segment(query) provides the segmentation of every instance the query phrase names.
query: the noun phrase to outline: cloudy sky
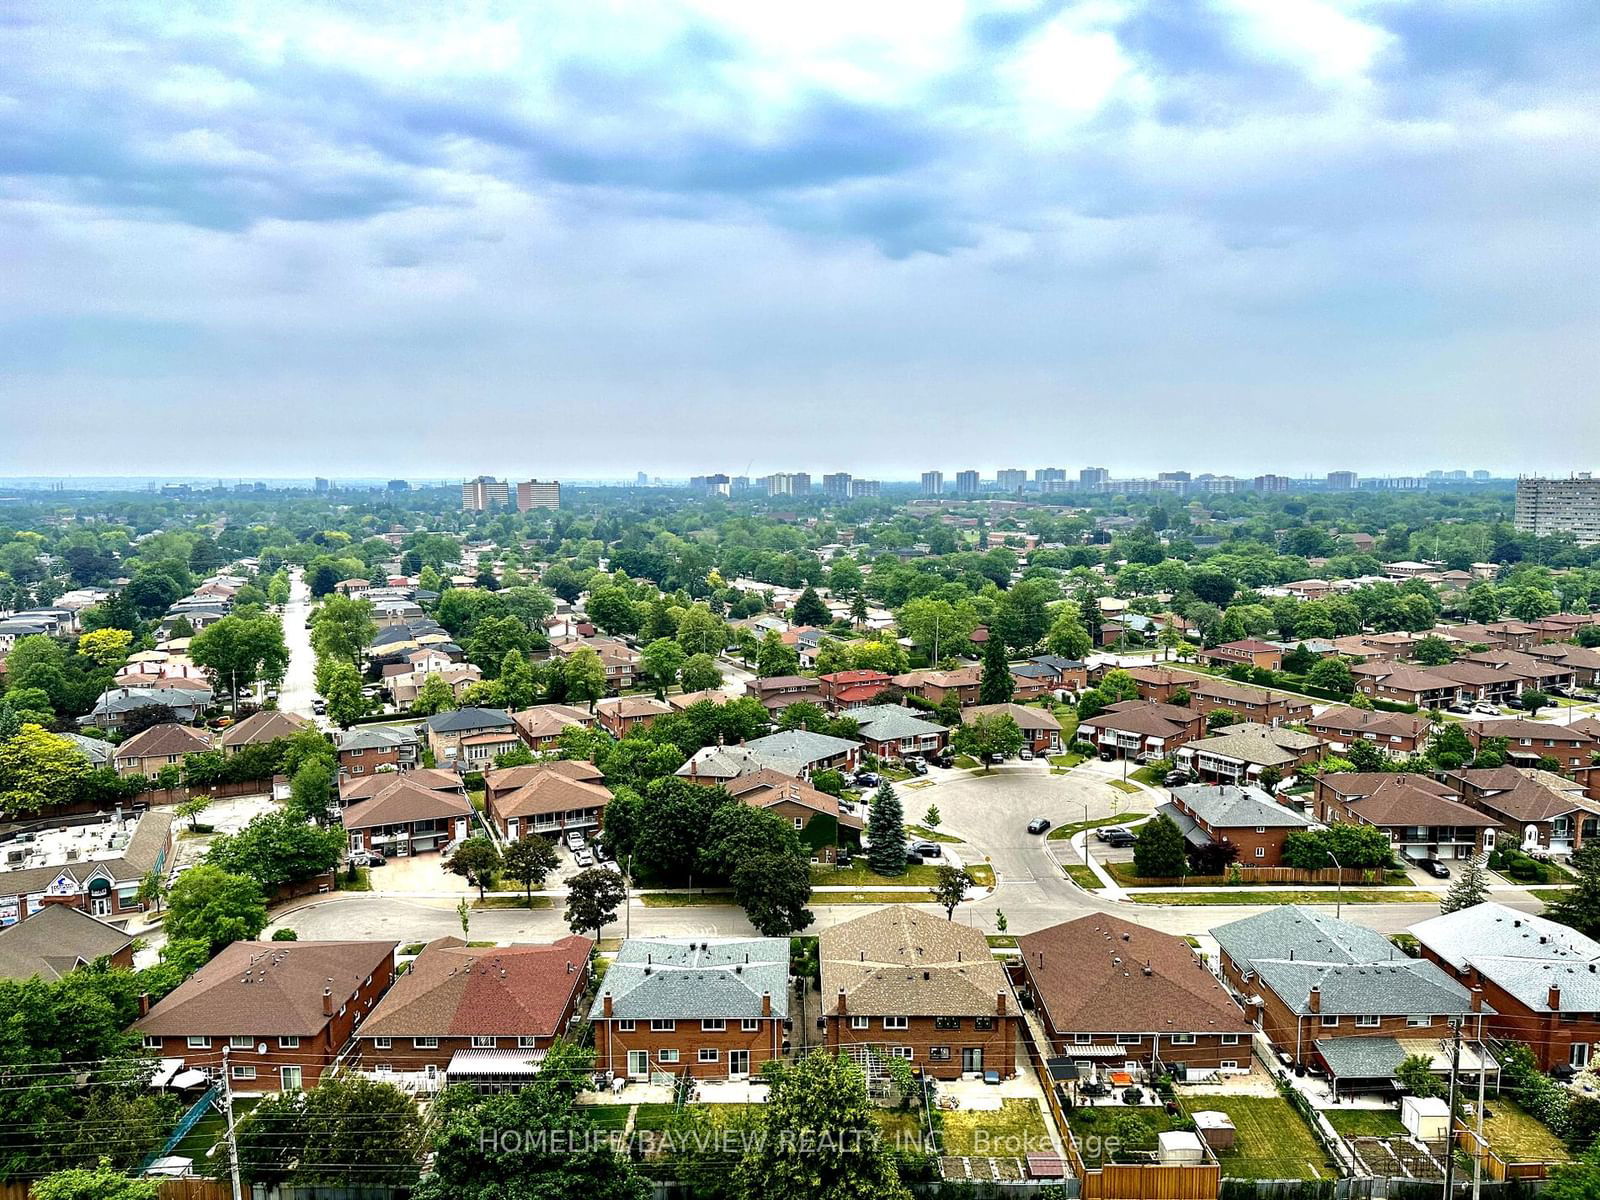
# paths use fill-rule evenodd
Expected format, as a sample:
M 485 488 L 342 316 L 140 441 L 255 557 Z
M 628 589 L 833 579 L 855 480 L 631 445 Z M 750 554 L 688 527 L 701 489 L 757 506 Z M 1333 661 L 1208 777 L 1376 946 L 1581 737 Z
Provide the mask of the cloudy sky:
M 1115 470 L 1600 469 L 1600 6 L 1589 0 L 1090 0 L 1082 3 L 686 2 L 531 4 L 11 3 L 0 18 L 0 474 L 111 473 L 590 476 L 811 468 L 903 477 L 924 468 L 1106 464 Z

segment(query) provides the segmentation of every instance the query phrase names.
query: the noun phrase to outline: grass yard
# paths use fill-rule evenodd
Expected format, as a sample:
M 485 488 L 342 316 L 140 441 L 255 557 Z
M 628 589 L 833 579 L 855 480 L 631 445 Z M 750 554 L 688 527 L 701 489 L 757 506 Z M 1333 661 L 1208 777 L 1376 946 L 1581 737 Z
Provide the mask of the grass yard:
M 718 892 L 670 893 L 648 892 L 637 894 L 644 907 L 659 908 L 715 906 L 735 906 L 735 902 L 731 891 Z
M 873 1117 L 881 1136 L 890 1146 L 898 1148 L 920 1146 L 927 1132 L 920 1113 L 878 1108 L 874 1108 Z
M 1018 945 L 1017 935 L 1001 934 L 994 935 L 987 935 L 986 939 L 991 949 L 1015 949 Z
M 366 867 L 356 867 L 355 872 L 355 879 L 350 878 L 348 871 L 336 871 L 334 876 L 335 880 L 335 891 L 368 892 L 372 891 L 371 869 Z
M 1396 1111 L 1388 1109 L 1328 1109 L 1322 1113 L 1332 1127 L 1343 1137 L 1362 1137 L 1385 1138 L 1405 1136 L 1406 1132 Z
M 626 1127 L 628 1116 L 632 1106 L 623 1104 L 613 1105 L 582 1105 L 578 1110 L 591 1118 L 598 1129 L 606 1131 L 620 1131 Z
M 1131 821 L 1141 819 L 1149 815 L 1142 812 L 1127 812 L 1121 814 L 1094 819 L 1086 822 L 1082 821 L 1064 824 L 1054 828 L 1048 834 L 1048 840 L 1066 840 L 1085 830 L 1090 830 L 1105 826 L 1118 825 Z
M 481 900 L 472 900 L 471 907 L 475 909 L 500 908 L 526 908 L 530 907 L 522 894 L 493 894 Z M 548 909 L 554 906 L 552 897 L 535 894 L 532 899 L 532 909 Z
M 934 830 L 922 825 L 911 824 L 905 827 L 908 835 L 916 839 L 948 844 L 955 844 L 961 842 L 961 838 Z
M 1532 896 L 1547 904 L 1552 903 L 1564 897 L 1570 889 L 1564 888 L 1528 888 L 1528 892 Z
M 1140 904 L 1167 904 L 1179 906 L 1250 905 L 1332 905 L 1335 901 L 1333 891 L 1278 891 L 1252 888 L 1241 892 L 1169 891 L 1133 894 L 1130 898 Z M 1343 904 L 1410 903 L 1424 904 L 1437 902 L 1439 897 L 1436 893 L 1395 889 L 1367 890 L 1345 889 L 1343 897 Z
M 957 768 L 968 770 L 978 768 L 981 764 L 975 759 L 968 755 L 960 754 L 954 758 L 953 765 Z
M 200 1171 L 208 1160 L 207 1156 L 209 1151 L 226 1137 L 226 1118 L 218 1108 L 213 1106 L 178 1144 L 171 1153 L 175 1156 L 189 1157 Z M 259 1101 L 252 1099 L 239 1099 L 234 1101 L 235 1122 L 236 1126 Z
M 864 856 L 854 859 L 849 867 L 842 868 L 820 865 L 811 867 L 811 881 L 812 885 L 843 886 L 918 886 L 933 887 L 938 881 L 938 864 L 927 863 L 908 866 L 902 876 L 887 876 L 873 873 Z M 994 884 L 993 868 L 985 864 L 972 864 L 965 867 L 978 886 L 988 887 Z
M 874 891 L 836 892 L 813 894 L 810 904 L 814 907 L 821 905 L 874 905 L 926 903 L 932 899 L 932 892 L 908 890 L 903 892 Z
M 1157 768 L 1150 766 L 1143 766 L 1132 772 L 1130 778 L 1154 787 L 1163 786 L 1164 773 L 1158 772 Z
M 1068 1123 L 1087 1168 L 1095 1168 L 1113 1160 L 1108 1152 L 1112 1148 L 1107 1141 L 1120 1136 L 1116 1131 L 1116 1119 L 1131 1113 L 1143 1120 L 1150 1128 L 1148 1144 L 1132 1147 L 1136 1149 L 1156 1149 L 1156 1135 L 1176 1128 L 1177 1119 L 1167 1114 L 1163 1107 L 1141 1107 L 1134 1109 L 1118 1106 L 1079 1106 L 1068 1113 Z
M 1052 769 L 1052 773 L 1064 773 L 1082 763 L 1085 759 L 1085 755 L 1073 753 L 1063 753 L 1049 756 L 1048 760 Z
M 1486 1103 L 1485 1133 L 1493 1153 L 1509 1162 L 1568 1161 L 1570 1155 L 1560 1140 L 1544 1125 L 1511 1100 L 1501 1096 Z
M 1137 785 L 1123 780 L 1114 779 L 1106 781 L 1111 787 L 1122 792 L 1130 794 L 1138 794 L 1140 789 Z
M 1079 863 L 1063 864 L 1063 869 L 1068 878 L 1081 888 L 1088 890 L 1097 890 L 1104 886 L 1091 868 Z
M 940 1144 L 944 1154 L 952 1156 L 1015 1157 L 1033 1153 L 1050 1153 L 1054 1147 L 1037 1101 L 1029 1098 L 1009 1098 L 1004 1100 L 1000 1110 L 957 1110 L 943 1113 Z
M 1264 1179 L 1302 1179 L 1330 1177 L 1336 1173 L 1307 1123 L 1287 1101 L 1277 1097 L 1203 1095 L 1184 1098 L 1184 1104 L 1192 1111 L 1224 1111 L 1232 1120 L 1238 1133 L 1234 1149 L 1218 1154 L 1224 1177 Z

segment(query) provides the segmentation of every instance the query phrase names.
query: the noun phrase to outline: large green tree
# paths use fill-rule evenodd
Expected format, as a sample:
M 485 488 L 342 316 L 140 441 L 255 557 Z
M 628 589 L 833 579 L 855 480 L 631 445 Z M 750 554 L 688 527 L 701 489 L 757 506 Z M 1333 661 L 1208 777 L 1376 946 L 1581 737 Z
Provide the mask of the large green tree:
M 1185 873 L 1187 863 L 1184 838 L 1174 822 L 1164 814 L 1159 814 L 1141 827 L 1134 848 L 1134 863 L 1136 874 L 1146 878 L 1178 878 Z
M 984 647 L 979 693 L 979 702 L 984 705 L 1009 703 L 1014 696 L 1015 680 L 1011 673 L 1004 643 L 999 637 L 992 634 Z
M 364 1186 L 405 1185 L 417 1179 L 423 1146 L 421 1117 L 412 1098 L 395 1086 L 352 1073 L 326 1076 L 312 1089 L 278 1094 L 263 1099 L 238 1123 L 236 1134 L 240 1172 L 247 1182 L 267 1186 L 339 1186 L 358 1178 Z
M 259 682 L 280 683 L 290 660 L 280 621 L 269 615 L 250 616 L 228 615 L 196 634 L 189 646 L 189 657 L 210 675 L 218 689 L 229 694 L 232 706 L 236 710 L 239 692 Z
M 886 779 L 879 786 L 871 802 L 867 826 L 868 847 L 867 856 L 874 873 L 887 876 L 904 874 L 906 866 L 903 806 L 891 784 Z
M 309 823 L 296 812 L 285 810 L 263 814 L 253 819 L 237 833 L 218 837 L 207 851 L 205 861 L 231 874 L 252 877 L 267 893 L 284 884 L 316 876 L 336 868 L 343 853 L 346 838 L 342 828 L 323 828 Z
M 215 865 L 207 863 L 192 868 L 179 875 L 169 893 L 165 930 L 169 941 L 191 941 L 205 947 L 207 958 L 234 941 L 255 938 L 266 925 L 267 917 L 263 890 L 256 880 L 248 876 L 230 873 Z
M 1025 740 L 1019 725 L 1013 717 L 1003 712 L 965 714 L 962 723 L 952 731 L 952 744 L 958 752 L 976 757 L 983 765 L 986 773 L 991 769 L 990 756 L 996 754 L 1008 757 L 1017 754 Z

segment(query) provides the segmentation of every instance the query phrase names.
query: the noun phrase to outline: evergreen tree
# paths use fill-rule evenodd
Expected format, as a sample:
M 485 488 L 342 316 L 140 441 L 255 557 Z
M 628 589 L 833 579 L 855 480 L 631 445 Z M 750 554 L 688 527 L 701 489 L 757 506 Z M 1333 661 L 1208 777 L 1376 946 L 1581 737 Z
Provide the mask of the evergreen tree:
M 1481 856 L 1474 856 L 1463 865 L 1459 875 L 1451 885 L 1440 905 L 1441 913 L 1446 914 L 1473 907 L 1489 899 L 1488 881 Z
M 1578 883 L 1545 909 L 1544 916 L 1578 930 L 1590 938 L 1600 934 L 1600 842 L 1587 842 L 1570 858 L 1570 866 L 1578 876 Z
M 794 625 L 819 627 L 828 625 L 831 621 L 831 615 L 825 603 L 821 601 L 814 587 L 808 585 L 795 602 L 790 616 Z
M 1137 874 L 1146 878 L 1173 878 L 1182 876 L 1186 863 L 1185 844 L 1182 834 L 1172 820 L 1164 815 L 1158 815 L 1143 826 L 1134 849 L 1134 864 Z
M 905 837 L 902 805 L 890 783 L 886 781 L 879 786 L 870 807 L 867 830 L 869 841 L 868 860 L 873 872 L 882 875 L 899 875 L 905 872 Z
M 984 649 L 982 674 L 980 683 L 979 702 L 984 705 L 1009 703 L 1013 698 L 1015 682 L 1011 674 L 1004 644 L 998 637 L 991 636 Z

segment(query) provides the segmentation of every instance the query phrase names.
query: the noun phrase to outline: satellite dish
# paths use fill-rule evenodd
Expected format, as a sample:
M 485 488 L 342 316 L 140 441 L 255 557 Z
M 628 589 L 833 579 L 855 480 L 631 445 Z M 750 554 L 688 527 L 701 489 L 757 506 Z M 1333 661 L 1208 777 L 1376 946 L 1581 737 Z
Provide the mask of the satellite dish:
M 268 1049 L 267 1043 L 263 1042 L 259 1043 L 257 1047 L 257 1052 L 260 1054 L 266 1054 Z

